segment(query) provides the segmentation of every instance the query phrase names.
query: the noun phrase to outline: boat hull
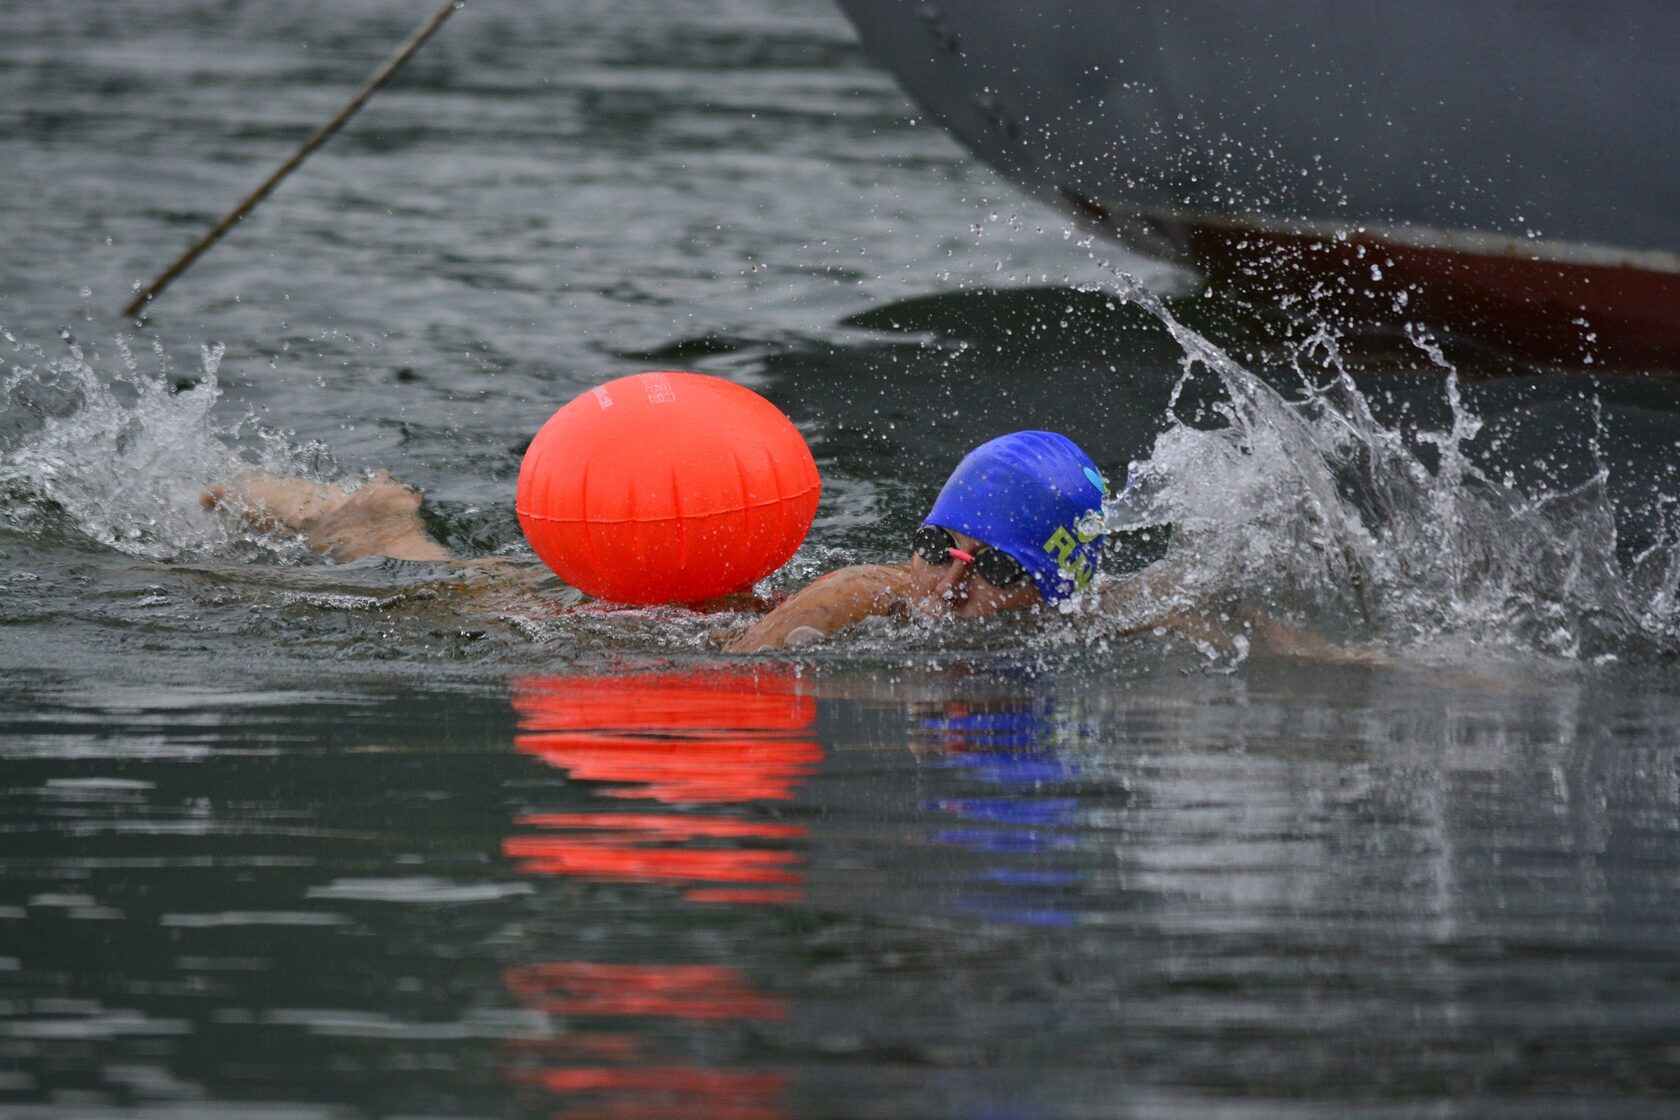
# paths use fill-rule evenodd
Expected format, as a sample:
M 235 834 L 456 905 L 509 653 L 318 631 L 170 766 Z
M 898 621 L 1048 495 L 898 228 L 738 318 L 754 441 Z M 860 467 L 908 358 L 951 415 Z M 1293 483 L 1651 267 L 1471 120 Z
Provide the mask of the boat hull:
M 1661 0 L 1611 0 L 1591 7 L 1565 0 L 1388 3 L 1375 0 L 1152 0 L 1056 0 L 1028 6 L 997 0 L 840 0 L 868 49 L 927 111 L 968 147 L 1022 187 L 1135 249 L 1291 291 L 1339 314 L 1427 322 L 1527 358 L 1604 367 L 1680 369 L 1680 23 L 1680 7 Z

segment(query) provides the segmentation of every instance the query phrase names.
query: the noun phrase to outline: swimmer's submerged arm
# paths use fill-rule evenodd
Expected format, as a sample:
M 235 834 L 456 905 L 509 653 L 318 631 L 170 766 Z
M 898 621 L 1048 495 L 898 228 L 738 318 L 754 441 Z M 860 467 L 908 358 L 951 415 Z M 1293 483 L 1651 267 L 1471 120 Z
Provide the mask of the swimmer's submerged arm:
M 817 579 L 723 646 L 727 652 L 743 653 L 780 649 L 839 631 L 866 618 L 893 613 L 909 602 L 911 585 L 908 565 L 860 565 L 840 569 Z
M 1177 628 L 1175 624 L 1187 608 L 1183 593 L 1186 584 L 1183 560 L 1170 557 L 1138 571 L 1100 578 L 1095 588 L 1099 607 L 1107 615 L 1127 619 L 1126 632 L 1140 632 L 1160 627 Z
M 1222 609 L 1191 601 L 1182 594 L 1181 573 L 1164 563 L 1105 583 L 1098 592 L 1103 610 L 1125 618 L 1124 633 L 1136 634 L 1152 631 L 1169 631 L 1179 636 L 1225 650 L 1235 649 L 1235 636 L 1242 632 L 1272 654 L 1306 661 L 1366 667 L 1389 667 L 1396 663 L 1380 651 L 1341 645 L 1310 631 L 1282 623 L 1259 609 L 1229 605 Z

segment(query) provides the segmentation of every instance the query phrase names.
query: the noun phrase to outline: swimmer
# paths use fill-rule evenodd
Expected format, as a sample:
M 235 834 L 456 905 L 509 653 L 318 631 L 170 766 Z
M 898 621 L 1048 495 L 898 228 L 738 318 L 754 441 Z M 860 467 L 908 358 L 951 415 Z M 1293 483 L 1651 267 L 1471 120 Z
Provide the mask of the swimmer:
M 1170 632 L 1210 649 L 1235 652 L 1239 634 L 1278 654 L 1351 664 L 1387 664 L 1378 654 L 1338 646 L 1314 634 L 1289 628 L 1255 610 L 1206 610 L 1184 597 L 1186 549 L 1126 577 L 1097 578 L 1103 538 L 1096 528 L 1109 487 L 1093 460 L 1066 436 L 1045 431 L 1021 431 L 993 439 L 968 453 L 949 477 L 912 540 L 906 563 L 847 566 L 818 578 L 723 645 L 726 651 L 744 653 L 789 648 L 811 643 L 872 616 L 907 615 L 967 619 L 1057 605 L 1081 595 L 1125 632 Z
M 906 563 L 849 565 L 820 577 L 722 644 L 726 652 L 747 653 L 793 648 L 819 640 L 871 617 L 895 615 L 969 619 L 1054 605 L 1087 592 L 1105 612 L 1125 611 L 1125 631 L 1166 630 L 1221 648 L 1233 648 L 1230 620 L 1216 621 L 1174 596 L 1175 568 L 1169 559 L 1125 578 L 1098 580 L 1097 571 L 1103 540 L 1090 520 L 1100 512 L 1108 488 L 1097 466 L 1073 441 L 1056 432 L 1022 431 L 992 439 L 966 455 L 946 482 L 913 538 Z M 408 560 L 468 562 L 487 567 L 506 561 L 461 561 L 430 536 L 419 517 L 420 494 L 380 473 L 358 486 L 335 486 L 267 475 L 250 475 L 205 493 L 206 507 L 233 506 L 263 528 L 288 527 L 302 534 L 311 547 L 342 562 L 375 555 Z M 1255 612 L 1238 612 L 1237 625 L 1279 654 L 1366 664 L 1371 656 L 1275 624 Z
M 850 566 L 822 576 L 724 645 L 730 652 L 754 652 L 807 644 L 872 616 L 904 614 L 970 619 L 1061 602 L 1089 587 L 1098 565 L 1103 537 L 1086 526 L 1100 512 L 1107 485 L 1093 461 L 1065 435 L 1025 430 L 993 439 L 970 452 L 956 467 L 912 539 L 909 559 L 905 563 Z

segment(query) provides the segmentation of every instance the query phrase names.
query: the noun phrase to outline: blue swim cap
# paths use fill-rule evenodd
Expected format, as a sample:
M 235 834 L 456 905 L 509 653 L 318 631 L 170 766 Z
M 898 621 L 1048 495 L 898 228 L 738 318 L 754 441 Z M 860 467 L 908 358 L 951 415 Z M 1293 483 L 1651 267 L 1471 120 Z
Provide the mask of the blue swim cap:
M 1102 541 L 1101 535 L 1080 535 L 1085 518 L 1100 511 L 1108 487 L 1091 459 L 1068 438 L 1052 431 L 1022 431 L 995 438 L 965 455 L 942 489 L 924 523 L 959 531 L 1012 556 L 1026 568 L 1046 601 L 1060 601 L 1088 584 L 1098 564 Z

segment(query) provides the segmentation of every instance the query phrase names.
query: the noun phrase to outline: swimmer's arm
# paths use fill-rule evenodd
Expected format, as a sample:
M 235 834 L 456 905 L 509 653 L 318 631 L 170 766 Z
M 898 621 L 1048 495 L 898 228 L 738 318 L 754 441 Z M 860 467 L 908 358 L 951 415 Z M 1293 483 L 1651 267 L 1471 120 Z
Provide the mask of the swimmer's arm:
M 839 631 L 869 617 L 893 613 L 909 602 L 911 587 L 908 565 L 860 565 L 840 569 L 821 577 L 779 605 L 737 637 L 725 643 L 726 652 L 742 653 L 781 649 Z
M 1260 647 L 1280 656 L 1314 662 L 1365 667 L 1393 667 L 1394 660 L 1381 652 L 1338 644 L 1312 632 L 1283 623 L 1258 610 L 1250 608 L 1218 613 L 1173 596 L 1179 590 L 1176 573 L 1159 566 L 1107 582 L 1098 589 L 1102 610 L 1125 619 L 1123 633 L 1169 631 L 1190 640 L 1228 651 L 1235 648 L 1235 637 L 1239 632 L 1254 639 Z
M 1274 654 L 1306 661 L 1371 668 L 1391 668 L 1397 664 L 1392 658 L 1377 650 L 1340 645 L 1309 631 L 1285 625 L 1257 611 L 1245 611 L 1243 617 L 1255 638 Z
M 1173 627 L 1177 619 L 1185 613 L 1184 584 L 1179 565 L 1170 560 L 1163 560 L 1141 570 L 1114 577 L 1100 578 L 1095 588 L 1099 608 L 1105 615 L 1126 619 L 1126 632 L 1136 632 L 1164 626 Z

